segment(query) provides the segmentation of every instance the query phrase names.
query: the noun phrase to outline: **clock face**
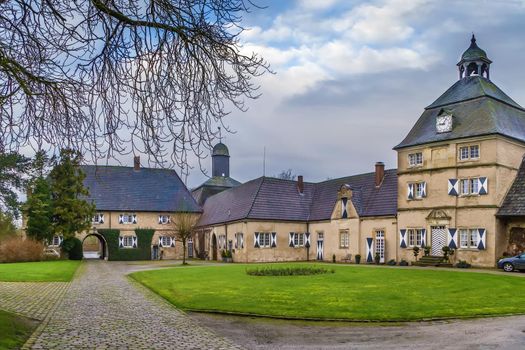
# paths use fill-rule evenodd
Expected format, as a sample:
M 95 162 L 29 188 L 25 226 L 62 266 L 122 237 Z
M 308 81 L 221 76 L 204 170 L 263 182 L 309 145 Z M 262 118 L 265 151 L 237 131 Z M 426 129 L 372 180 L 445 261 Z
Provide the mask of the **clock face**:
M 436 121 L 436 129 L 438 133 L 448 132 L 452 130 L 452 115 L 440 115 L 442 116 L 437 116 Z

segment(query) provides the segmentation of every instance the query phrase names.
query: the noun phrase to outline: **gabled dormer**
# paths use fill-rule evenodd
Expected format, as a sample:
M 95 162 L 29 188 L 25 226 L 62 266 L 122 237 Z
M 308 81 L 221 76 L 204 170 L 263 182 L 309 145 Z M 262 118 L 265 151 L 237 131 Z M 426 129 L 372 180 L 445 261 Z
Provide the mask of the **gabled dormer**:
M 352 200 L 357 198 L 355 198 L 354 190 L 347 184 L 343 184 L 338 191 L 337 200 L 332 213 L 331 219 L 336 220 L 340 219 L 343 220 L 355 218 L 358 218 L 358 214 Z

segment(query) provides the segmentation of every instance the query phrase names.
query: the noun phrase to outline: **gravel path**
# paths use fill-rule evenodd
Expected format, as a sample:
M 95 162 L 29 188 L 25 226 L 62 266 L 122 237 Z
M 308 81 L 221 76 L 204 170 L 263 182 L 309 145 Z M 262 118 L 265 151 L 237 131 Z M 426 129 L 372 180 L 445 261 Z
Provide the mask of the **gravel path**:
M 25 345 L 25 349 L 204 349 L 241 349 L 239 347 L 206 328 L 200 326 L 186 315 L 173 307 L 168 303 L 145 288 L 129 280 L 125 275 L 141 267 L 116 262 L 88 261 L 81 265 L 80 269 L 68 290 Z

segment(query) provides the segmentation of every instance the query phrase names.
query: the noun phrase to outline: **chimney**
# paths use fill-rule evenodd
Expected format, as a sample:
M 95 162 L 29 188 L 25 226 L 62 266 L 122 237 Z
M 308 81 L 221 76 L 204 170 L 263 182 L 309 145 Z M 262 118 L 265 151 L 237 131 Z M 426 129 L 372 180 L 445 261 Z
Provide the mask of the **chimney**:
M 134 156 L 134 170 L 136 171 L 140 170 L 140 156 Z
M 380 186 L 383 180 L 384 176 L 384 163 L 382 162 L 376 162 L 375 167 L 375 186 L 378 187 Z
M 300 194 L 303 194 L 304 190 L 304 186 L 303 177 L 304 176 L 300 175 L 297 178 L 297 187 Z

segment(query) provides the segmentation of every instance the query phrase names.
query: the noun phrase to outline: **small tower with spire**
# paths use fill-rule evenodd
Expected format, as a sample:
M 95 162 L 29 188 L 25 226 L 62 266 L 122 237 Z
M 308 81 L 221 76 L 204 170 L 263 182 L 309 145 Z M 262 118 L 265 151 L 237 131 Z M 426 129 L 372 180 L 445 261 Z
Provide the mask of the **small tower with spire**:
M 459 61 L 457 65 L 459 70 L 459 79 L 461 79 L 474 75 L 480 76 L 490 80 L 490 65 L 492 62 L 487 56 L 486 52 L 477 46 L 475 35 L 472 34 L 470 47 L 462 54 L 460 62 Z

